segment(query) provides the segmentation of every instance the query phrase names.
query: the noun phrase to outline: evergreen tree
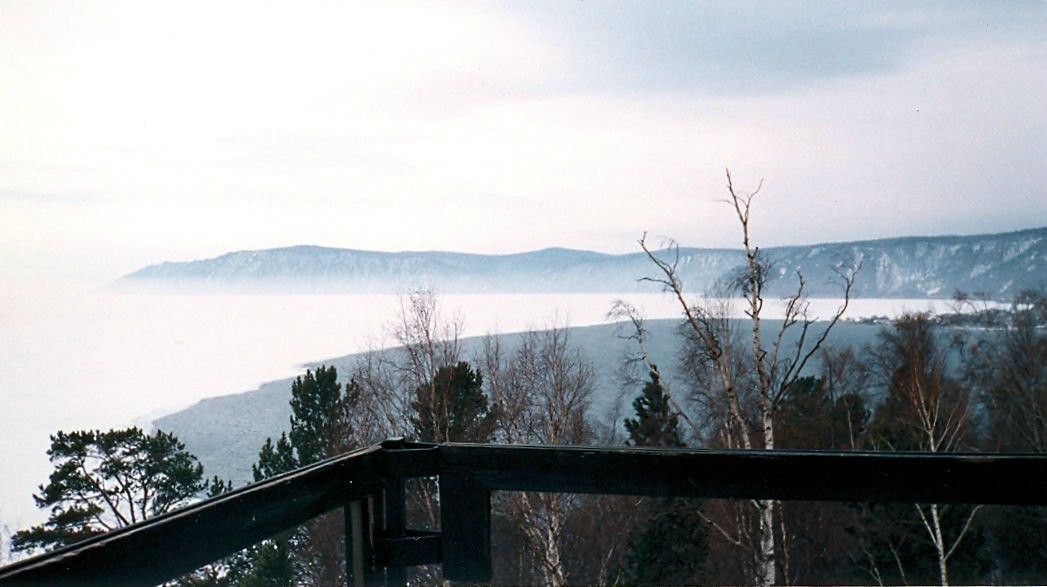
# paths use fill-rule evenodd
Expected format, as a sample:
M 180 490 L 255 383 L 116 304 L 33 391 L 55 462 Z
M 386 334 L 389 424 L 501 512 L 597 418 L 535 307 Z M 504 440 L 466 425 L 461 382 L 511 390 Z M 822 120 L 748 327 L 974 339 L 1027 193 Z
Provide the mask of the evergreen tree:
M 290 403 L 291 409 L 290 430 L 281 434 L 275 443 L 269 437 L 259 452 L 258 462 L 251 467 L 256 482 L 317 462 L 350 445 L 352 434 L 349 415 L 360 391 L 354 380 L 347 383 L 344 390 L 338 385 L 336 367 L 319 366 L 315 372 L 310 370 L 292 382 Z M 296 582 L 323 583 L 343 581 L 339 546 L 317 538 L 322 534 L 321 527 L 338 521 L 331 518 L 321 517 L 299 530 L 281 534 L 255 547 L 250 556 L 252 564 L 243 581 L 247 585 L 290 585 Z
M 702 582 L 708 553 L 708 525 L 702 513 L 702 504 L 694 500 L 672 499 L 647 500 L 640 512 L 649 518 L 641 531 L 635 534 L 630 542 L 629 550 L 618 573 L 619 583 L 626 585 L 675 584 L 693 584 Z M 624 419 L 631 445 L 641 447 L 681 448 L 686 446 L 681 437 L 678 424 L 678 414 L 672 412 L 668 395 L 663 387 L 656 365 L 650 365 L 649 380 L 632 404 L 637 417 Z
M 290 404 L 292 412 L 289 432 L 284 432 L 275 443 L 268 437 L 260 451 L 258 461 L 252 468 L 255 481 L 266 479 L 319 461 L 332 455 L 331 447 L 335 444 L 336 436 L 348 433 L 346 413 L 355 398 L 356 384 L 351 381 L 346 385 L 344 394 L 337 381 L 337 371 L 335 367 L 320 366 L 315 372 L 308 370 L 292 382 Z
M 50 461 L 56 466 L 47 483 L 33 498 L 40 509 L 50 509 L 50 517 L 45 523 L 16 533 L 12 538 L 12 551 L 52 550 L 116 528 L 127 526 L 183 506 L 208 486 L 203 477 L 202 467 L 173 434 L 158 431 L 148 436 L 138 427 L 118 430 L 61 432 L 51 436 Z
M 337 380 L 337 371 L 333 366 L 328 368 L 321 366 L 314 372 L 307 370 L 304 376 L 298 378 L 293 382 L 290 402 L 291 410 L 289 441 L 296 454 L 296 466 L 300 467 L 317 462 L 332 455 L 331 450 L 336 430 L 342 423 L 341 415 L 346 401 Z
M 797 379 L 792 383 L 779 408 L 778 417 L 777 445 L 782 448 L 811 450 L 852 449 L 852 441 L 861 437 L 869 425 L 869 412 L 866 408 L 864 399 L 858 393 L 845 393 L 834 400 L 824 378 L 820 377 L 806 376 Z
M 257 463 L 252 465 L 253 481 L 258 482 L 295 469 L 297 461 L 296 454 L 287 437 L 287 433 L 283 432 L 275 444 L 271 438 L 267 438 L 265 443 L 260 450 Z
M 831 417 L 834 413 L 823 380 L 819 378 L 807 376 L 797 379 L 790 387 L 779 408 L 776 435 L 776 446 L 783 448 L 808 449 L 833 449 Z
M 708 555 L 708 525 L 701 514 L 700 505 L 682 500 L 668 500 L 667 508 L 653 515 L 640 535 L 633 540 L 618 577 L 620 585 L 691 585 L 704 583 L 706 559 Z
M 292 554 L 290 550 L 292 541 L 287 537 L 280 537 L 263 543 L 256 548 L 253 554 L 253 562 L 250 570 L 239 582 L 240 587 L 267 587 L 290 586 L 295 584 L 296 571 Z
M 460 361 L 456 365 L 440 367 L 430 383 L 418 386 L 415 391 L 415 398 L 411 404 L 413 412 L 412 421 L 416 438 L 421 441 L 432 442 L 489 442 L 494 430 L 497 410 L 492 410 L 482 388 L 483 378 L 480 372 L 471 368 L 468 362 Z
M 804 502 L 786 501 L 779 504 L 782 526 L 781 548 L 789 563 L 787 568 L 783 565 L 783 578 L 794 584 L 813 584 L 839 582 L 854 582 L 863 578 L 851 562 L 852 557 L 861 556 L 855 537 L 845 529 L 853 524 L 858 514 L 855 509 L 841 502 Z M 784 397 L 777 413 L 776 446 L 786 449 L 821 450 L 853 449 L 852 440 L 859 437 L 867 426 L 868 414 L 860 395 L 852 392 L 833 398 L 825 377 L 804 376 L 794 380 Z
M 669 399 L 661 382 L 659 373 L 655 365 L 651 365 L 649 373 L 650 380 L 645 384 L 640 396 L 634 400 L 633 405 L 636 414 L 636 418 L 625 418 L 624 425 L 630 437 L 630 443 L 634 446 L 667 447 L 674 448 L 686 446 L 681 437 L 678 426 L 679 415 L 671 410 Z

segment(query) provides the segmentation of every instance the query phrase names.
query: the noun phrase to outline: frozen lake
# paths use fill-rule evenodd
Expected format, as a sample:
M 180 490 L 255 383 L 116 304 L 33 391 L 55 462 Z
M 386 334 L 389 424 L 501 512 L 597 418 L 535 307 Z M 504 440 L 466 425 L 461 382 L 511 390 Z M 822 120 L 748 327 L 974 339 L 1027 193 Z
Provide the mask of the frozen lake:
M 176 295 L 116 293 L 88 285 L 52 284 L 4 284 L 0 286 L 0 436 L 0 529 L 5 535 L 47 517 L 35 508 L 30 496 L 52 470 L 46 456 L 50 435 L 58 430 L 103 429 L 148 423 L 153 417 L 183 408 L 207 397 L 251 390 L 263 382 L 297 375 L 304 363 L 345 355 L 389 342 L 388 327 L 400 309 L 397 295 Z M 456 312 L 463 316 L 465 335 L 512 332 L 566 322 L 572 326 L 601 324 L 615 299 L 622 297 L 642 308 L 650 318 L 671 318 L 680 315 L 671 297 L 657 294 L 440 295 L 445 316 Z M 847 316 L 896 315 L 904 311 L 947 309 L 949 302 L 921 300 L 854 300 Z M 814 316 L 830 316 L 838 300 L 811 300 Z M 771 318 L 781 309 L 769 300 L 765 310 Z

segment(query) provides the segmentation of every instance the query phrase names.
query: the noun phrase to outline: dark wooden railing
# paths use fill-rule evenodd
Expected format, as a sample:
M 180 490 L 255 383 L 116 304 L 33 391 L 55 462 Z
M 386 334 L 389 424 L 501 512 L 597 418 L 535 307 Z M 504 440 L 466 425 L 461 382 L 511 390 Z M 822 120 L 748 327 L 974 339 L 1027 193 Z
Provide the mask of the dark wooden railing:
M 405 584 L 407 566 L 441 563 L 444 579 L 482 583 L 491 579 L 491 491 L 531 491 L 715 498 L 832 501 L 1047 505 L 1047 455 L 1014 455 L 705 450 L 519 446 L 460 444 L 429 444 L 393 440 L 340 456 L 62 549 L 0 568 L 0 585 L 88 584 L 103 585 L 154 585 L 182 575 L 334 509 L 345 508 L 347 567 L 350 585 Z M 405 479 L 438 476 L 441 518 L 439 532 L 416 531 L 405 527 Z

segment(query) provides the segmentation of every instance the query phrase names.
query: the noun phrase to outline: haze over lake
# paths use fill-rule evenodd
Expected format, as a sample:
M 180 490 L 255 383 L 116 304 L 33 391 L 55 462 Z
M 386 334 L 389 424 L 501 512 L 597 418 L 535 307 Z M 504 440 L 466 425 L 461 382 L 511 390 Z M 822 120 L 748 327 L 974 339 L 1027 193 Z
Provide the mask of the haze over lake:
M 46 518 L 33 505 L 31 495 L 52 469 L 46 457 L 50 434 L 58 430 L 103 429 L 140 424 L 208 397 L 252 390 L 263 382 L 293 376 L 303 370 L 301 365 L 388 344 L 388 327 L 400 309 L 397 295 L 176 295 L 116 293 L 91 285 L 3 284 L 0 293 L 0 462 L 4 463 L 0 481 L 0 526 L 12 531 Z M 513 332 L 558 323 L 579 326 L 603 323 L 614 300 L 622 297 L 642 308 L 650 318 L 674 318 L 680 313 L 669 296 L 654 294 L 544 294 L 440 295 L 444 315 L 461 314 L 466 335 Z M 905 310 L 946 309 L 947 300 L 873 300 L 854 300 L 847 316 L 895 315 Z M 812 300 L 813 315 L 829 316 L 837 300 Z M 779 305 L 767 302 L 768 318 L 777 314 Z

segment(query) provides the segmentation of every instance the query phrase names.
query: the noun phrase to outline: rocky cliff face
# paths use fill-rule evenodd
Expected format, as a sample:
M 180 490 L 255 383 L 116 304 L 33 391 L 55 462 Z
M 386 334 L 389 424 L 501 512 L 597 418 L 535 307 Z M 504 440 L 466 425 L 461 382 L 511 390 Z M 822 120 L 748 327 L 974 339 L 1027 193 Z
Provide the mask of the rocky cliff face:
M 401 292 L 410 288 L 431 287 L 446 293 L 566 293 L 655 291 L 658 286 L 640 279 L 655 275 L 655 268 L 642 252 L 618 255 L 563 249 L 550 249 L 511 255 L 479 255 L 445 252 L 407 252 L 391 253 L 306 246 L 285 248 L 234 252 L 211 259 L 186 262 L 169 262 L 148 266 L 117 281 L 118 287 L 199 288 L 210 291 L 337 292 L 368 293 Z M 1047 287 L 1047 227 L 1005 234 L 947 237 L 919 237 L 764 249 L 762 253 L 773 266 L 768 288 L 771 295 L 784 295 L 796 289 L 798 272 L 804 276 L 812 297 L 836 297 L 841 291 L 835 268 L 861 263 L 853 294 L 859 297 L 949 297 L 957 290 L 986 293 L 992 298 L 1006 300 L 1023 289 Z M 688 291 L 708 293 L 745 262 L 741 250 L 681 248 L 678 252 L 678 273 Z M 677 252 L 659 251 L 661 258 L 673 260 Z

